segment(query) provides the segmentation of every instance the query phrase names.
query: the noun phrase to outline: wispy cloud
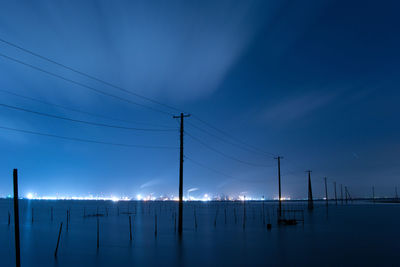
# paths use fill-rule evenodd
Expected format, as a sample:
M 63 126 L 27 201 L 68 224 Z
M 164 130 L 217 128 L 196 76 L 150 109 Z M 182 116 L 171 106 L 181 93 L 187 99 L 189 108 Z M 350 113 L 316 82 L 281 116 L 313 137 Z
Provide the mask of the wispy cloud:
M 263 121 L 272 122 L 280 121 L 278 122 L 283 123 L 292 121 L 298 119 L 302 118 L 318 110 L 331 103 L 338 97 L 338 93 L 334 91 L 330 92 L 312 92 L 300 95 L 294 96 L 284 99 L 275 105 L 266 108 L 261 114 Z

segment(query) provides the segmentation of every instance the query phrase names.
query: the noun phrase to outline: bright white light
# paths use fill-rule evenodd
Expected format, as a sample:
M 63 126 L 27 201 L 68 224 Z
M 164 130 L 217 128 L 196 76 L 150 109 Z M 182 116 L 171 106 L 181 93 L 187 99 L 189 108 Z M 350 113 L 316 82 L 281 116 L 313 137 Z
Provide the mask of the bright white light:
M 137 200 L 142 200 L 142 197 L 139 193 L 137 196 Z
M 26 197 L 29 199 L 33 199 L 33 194 L 32 193 L 28 193 Z
M 112 197 L 111 200 L 114 202 L 116 202 L 120 200 L 116 197 Z

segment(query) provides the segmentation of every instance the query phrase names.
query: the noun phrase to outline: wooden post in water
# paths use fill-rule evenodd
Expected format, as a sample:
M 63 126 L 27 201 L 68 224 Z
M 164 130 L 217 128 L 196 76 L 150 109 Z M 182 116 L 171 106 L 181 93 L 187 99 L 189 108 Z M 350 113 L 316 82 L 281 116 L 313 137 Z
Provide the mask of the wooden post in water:
M 14 206 L 14 215 L 15 235 L 15 244 L 16 254 L 15 252 L 16 260 L 16 267 L 20 267 L 21 266 L 20 259 L 20 241 L 19 224 L 19 220 L 18 191 L 18 173 L 17 169 L 13 169 L 13 179 L 14 199 L 13 198 Z
M 32 215 L 31 213 L 32 217 L 31 215 L 31 221 L 33 225 L 34 219 L 34 209 L 32 208 L 31 212 L 32 210 Z
M 132 241 L 132 233 L 131 220 L 131 216 L 129 216 L 129 229 L 130 237 L 130 241 Z
M 234 220 L 235 224 L 237 224 L 237 220 L 236 207 L 234 207 Z
M 61 221 L 59 232 L 57 243 L 54 255 L 56 259 L 58 250 L 60 239 L 61 234 L 62 230 L 62 227 L 63 223 Z
M 99 249 L 99 218 L 97 215 L 97 249 Z
M 8 212 L 8 225 L 10 225 L 10 219 L 11 215 L 9 211 Z
M 53 207 L 51 207 L 51 221 L 53 221 Z
M 313 199 L 312 192 L 311 177 L 311 173 L 312 171 L 310 170 L 305 171 L 308 173 L 308 210 L 313 210 Z

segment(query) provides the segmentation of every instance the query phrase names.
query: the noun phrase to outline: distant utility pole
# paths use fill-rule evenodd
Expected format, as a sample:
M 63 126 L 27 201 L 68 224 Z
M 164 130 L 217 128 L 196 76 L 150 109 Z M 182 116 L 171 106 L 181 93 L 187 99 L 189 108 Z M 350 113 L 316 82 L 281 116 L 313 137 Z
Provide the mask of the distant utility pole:
M 335 201 L 335 205 L 337 205 L 337 197 L 336 186 L 336 182 L 334 182 L 334 187 Z
M 183 143 L 184 127 L 184 118 L 190 116 L 190 114 L 184 114 L 182 113 L 178 116 L 174 116 L 172 117 L 176 119 L 180 118 L 180 159 L 179 180 L 179 208 L 178 227 L 178 231 L 179 235 L 183 235 L 182 234 L 183 225 L 182 227 L 183 220 L 183 156 L 184 158 L 183 151 L 183 147 L 184 141 Z
M 328 198 L 327 183 L 327 177 L 324 177 L 325 187 L 325 194 L 326 202 L 326 206 L 328 206 Z
M 280 163 L 280 159 L 283 159 L 283 157 L 279 156 L 278 157 L 274 158 L 278 160 L 278 177 L 279 193 L 279 207 L 278 214 L 279 218 L 278 218 L 280 221 L 281 213 L 282 205 L 281 200 L 282 202 L 281 197 L 281 180 Z
M 313 210 L 313 198 L 312 194 L 311 177 L 311 173 L 312 171 L 310 170 L 305 171 L 308 173 L 308 208 L 309 210 Z

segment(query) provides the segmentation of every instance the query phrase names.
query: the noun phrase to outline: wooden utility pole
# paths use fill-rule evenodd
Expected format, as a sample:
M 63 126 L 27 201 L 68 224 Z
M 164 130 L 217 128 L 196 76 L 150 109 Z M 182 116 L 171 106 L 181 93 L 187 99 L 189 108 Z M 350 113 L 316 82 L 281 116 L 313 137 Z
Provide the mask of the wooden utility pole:
M 337 205 L 337 195 L 336 186 L 336 182 L 334 182 L 334 187 L 335 201 L 335 205 Z
M 328 198 L 327 183 L 327 177 L 324 177 L 325 188 L 325 192 L 326 206 L 328 206 Z
M 14 197 L 13 202 L 14 200 L 14 214 L 15 234 L 15 246 L 16 252 L 15 250 L 16 260 L 16 267 L 20 267 L 20 241 L 19 222 L 19 215 L 18 196 L 18 173 L 17 169 L 13 169 L 13 181 Z
M 282 202 L 281 191 L 281 180 L 280 163 L 280 159 L 283 159 L 283 157 L 279 156 L 278 157 L 274 158 L 278 160 L 278 177 L 279 193 L 279 203 L 278 218 L 279 216 L 278 220 L 280 220 L 282 207 L 282 203 L 280 202 Z
M 310 170 L 305 171 L 308 173 L 308 208 L 309 210 L 313 210 L 313 199 L 312 192 L 311 177 L 311 173 L 312 171 Z
M 178 228 L 178 234 L 182 236 L 182 231 L 183 227 L 182 222 L 183 224 L 183 156 L 184 158 L 183 149 L 184 141 L 183 137 L 184 133 L 184 118 L 190 116 L 190 114 L 186 114 L 182 113 L 178 116 L 174 116 L 172 117 L 176 119 L 179 118 L 180 120 L 180 159 L 179 180 L 179 207 Z

